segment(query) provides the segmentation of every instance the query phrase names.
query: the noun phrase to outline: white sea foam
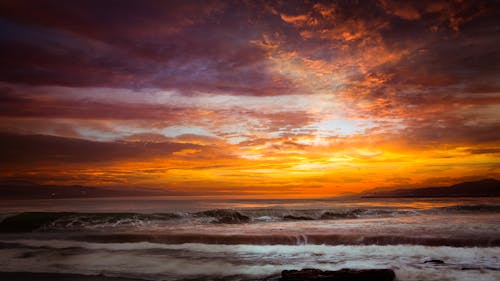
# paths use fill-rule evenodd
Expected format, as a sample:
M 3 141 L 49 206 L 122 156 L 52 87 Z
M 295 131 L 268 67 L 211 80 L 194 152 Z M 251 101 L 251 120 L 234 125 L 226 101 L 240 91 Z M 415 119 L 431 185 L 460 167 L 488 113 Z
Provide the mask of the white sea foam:
M 338 246 L 316 245 L 219 245 L 194 243 L 173 245 L 144 242 L 134 243 L 95 243 L 60 240 L 6 240 L 1 243 L 18 243 L 16 247 L 0 250 L 0 267 L 5 271 L 58 272 L 70 273 L 93 274 L 102 273 L 117 276 L 131 276 L 159 280 L 174 280 L 190 276 L 230 276 L 234 275 L 263 276 L 275 274 L 285 269 L 298 269 L 308 267 L 330 270 L 345 268 L 394 268 L 399 280 L 500 280 L 500 247 L 484 248 L 434 247 L 422 246 Z M 439 259 L 445 261 L 445 265 L 436 265 L 424 262 L 429 259 Z M 462 270 L 462 268 L 473 268 L 473 270 Z
M 270 253 L 277 252 L 290 254 L 308 252 L 322 254 L 330 253 L 332 251 L 343 254 L 350 253 L 358 255 L 369 253 L 381 253 L 386 254 L 397 253 L 403 256 L 416 255 L 424 256 L 431 251 L 439 256 L 459 256 L 465 258 L 475 258 L 482 255 L 498 255 L 500 259 L 500 247 L 489 247 L 485 248 L 471 247 L 435 247 L 412 245 L 399 245 L 379 246 L 375 245 L 353 246 L 340 245 L 336 246 L 318 245 L 223 245 L 196 243 L 174 244 L 167 244 L 146 242 L 126 243 L 101 243 L 85 242 L 70 240 L 48 240 L 26 239 L 17 239 L 15 240 L 0 240 L 0 243 L 13 243 L 31 247 L 44 247 L 57 249 L 72 248 L 81 248 L 95 250 L 147 250 L 154 249 L 183 250 L 195 252 L 206 252 L 213 253 L 220 252 L 237 253 L 241 252 L 262 253 Z

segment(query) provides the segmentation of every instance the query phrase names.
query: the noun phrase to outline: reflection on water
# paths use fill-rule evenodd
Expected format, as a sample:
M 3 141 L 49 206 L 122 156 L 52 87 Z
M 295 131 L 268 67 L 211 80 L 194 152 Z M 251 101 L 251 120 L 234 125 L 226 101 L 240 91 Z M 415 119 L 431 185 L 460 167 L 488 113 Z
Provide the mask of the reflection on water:
M 470 205 L 489 204 L 500 205 L 500 198 L 380 198 L 338 198 L 321 200 L 317 199 L 219 199 L 211 197 L 192 197 L 166 196 L 164 197 L 140 197 L 134 198 L 130 197 L 112 198 L 58 199 L 36 200 L 3 200 L 0 206 L 0 212 L 27 212 L 34 211 L 57 212 L 67 211 L 82 212 L 130 212 L 147 213 L 180 212 L 197 211 L 213 209 L 244 209 L 267 208 L 306 209 L 351 208 L 394 208 L 423 209 L 443 207 L 458 205 Z

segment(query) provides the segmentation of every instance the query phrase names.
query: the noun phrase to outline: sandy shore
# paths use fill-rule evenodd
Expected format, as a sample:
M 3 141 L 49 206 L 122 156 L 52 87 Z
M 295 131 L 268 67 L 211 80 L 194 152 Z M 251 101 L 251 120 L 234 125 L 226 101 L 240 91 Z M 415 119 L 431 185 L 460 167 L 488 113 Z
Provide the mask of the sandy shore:
M 47 273 L 40 273 L 18 272 L 0 272 L 0 281 L 144 281 L 139 279 L 123 278 L 118 278 L 102 276 L 101 275 L 93 276 L 74 274 Z

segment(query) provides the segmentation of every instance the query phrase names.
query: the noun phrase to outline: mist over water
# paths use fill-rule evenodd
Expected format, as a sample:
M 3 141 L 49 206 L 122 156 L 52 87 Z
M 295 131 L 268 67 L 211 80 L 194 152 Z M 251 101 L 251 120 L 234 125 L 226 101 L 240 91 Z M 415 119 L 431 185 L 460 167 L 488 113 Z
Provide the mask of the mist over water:
M 470 205 L 474 206 L 491 204 L 495 206 L 500 206 L 500 199 L 494 197 L 490 198 L 387 198 L 380 199 L 376 198 L 343 198 L 319 199 L 227 199 L 199 196 L 155 196 L 153 197 L 85 198 L 81 199 L 76 198 L 33 200 L 3 200 L 0 209 L 1 213 L 16 212 L 111 212 L 157 213 L 172 212 L 181 212 L 200 211 L 214 209 L 236 209 L 240 210 L 249 209 L 282 209 L 286 210 L 293 209 L 303 210 L 322 209 L 360 208 L 365 207 L 387 209 L 398 208 L 414 210 L 456 206 L 461 205 Z
M 406 199 L 263 200 L 231 200 L 196 198 L 120 198 L 87 200 L 69 199 L 7 202 L 0 207 L 0 266 L 3 271 L 17 271 L 95 274 L 129 277 L 151 280 L 186 280 L 190 278 L 236 280 L 253 280 L 276 274 L 285 269 L 317 268 L 327 270 L 346 268 L 390 268 L 395 270 L 398 280 L 500 280 L 500 202 L 499 198 Z M 443 260 L 444 264 L 424 263 L 433 259 Z

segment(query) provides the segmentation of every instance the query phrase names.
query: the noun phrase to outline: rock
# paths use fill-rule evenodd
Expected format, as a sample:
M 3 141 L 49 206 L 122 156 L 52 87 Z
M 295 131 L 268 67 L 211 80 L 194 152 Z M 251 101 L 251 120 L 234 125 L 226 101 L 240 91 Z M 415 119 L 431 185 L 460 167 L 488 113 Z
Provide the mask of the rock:
M 435 259 L 429 259 L 431 260 L 427 260 L 423 262 L 425 263 L 440 264 L 445 264 L 445 262 L 441 260 Z
M 395 274 L 393 270 L 389 269 L 363 269 L 359 270 L 353 269 L 343 269 L 335 271 L 324 271 L 317 269 L 303 269 L 301 270 L 286 270 L 282 271 L 281 276 L 277 281 L 391 281 L 395 279 Z
M 313 278 L 318 278 L 323 275 L 324 271 L 317 269 L 304 269 L 300 270 L 286 270 L 282 271 L 280 281 L 289 281 L 308 280 L 317 280 Z
M 210 210 L 196 213 L 195 216 L 202 217 L 212 217 L 216 220 L 212 221 L 215 223 L 232 224 L 242 223 L 246 223 L 250 221 L 250 218 L 236 211 L 230 210 L 219 209 L 217 210 Z
M 479 267 L 461 267 L 461 270 L 465 271 L 466 270 L 481 270 L 481 268 Z
M 342 213 L 324 212 L 326 213 L 322 214 L 320 218 L 325 220 L 340 219 L 350 219 L 357 218 L 356 214 L 352 213 Z
M 239 223 L 246 223 L 250 221 L 250 219 L 248 216 L 242 215 L 238 213 L 233 214 L 235 215 L 231 215 L 220 217 L 217 222 L 218 223 L 230 224 Z
M 287 215 L 282 218 L 285 220 L 314 220 L 313 218 L 305 216 L 297 216 L 291 215 Z

